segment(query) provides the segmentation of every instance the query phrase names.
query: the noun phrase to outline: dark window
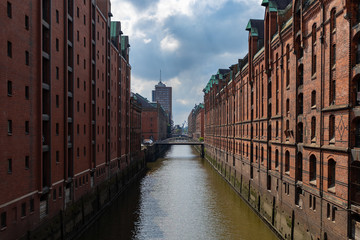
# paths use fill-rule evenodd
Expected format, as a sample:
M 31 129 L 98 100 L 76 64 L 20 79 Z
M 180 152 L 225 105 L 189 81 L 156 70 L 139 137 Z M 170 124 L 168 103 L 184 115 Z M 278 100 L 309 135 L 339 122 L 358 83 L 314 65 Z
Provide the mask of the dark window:
M 29 134 L 29 121 L 25 121 L 25 134 Z
M 1 215 L 1 228 L 5 228 L 7 225 L 7 217 L 6 212 L 2 212 Z
M 63 197 L 62 196 L 62 187 L 60 185 L 59 190 L 59 198 Z
M 29 169 L 30 167 L 29 156 L 25 156 L 25 169 Z
M 336 9 L 334 9 L 331 11 L 330 22 L 330 27 L 332 31 L 336 29 Z
M 314 89 L 311 94 L 311 105 L 312 107 L 316 106 L 316 92 Z
M 59 23 L 59 12 L 60 11 L 56 10 L 56 23 Z
M 303 114 L 303 94 L 301 94 L 303 93 L 299 94 L 298 99 L 298 112 L 299 114 Z
M 359 119 L 356 123 L 355 138 L 355 147 L 360 148 L 360 123 Z
M 25 15 L 25 26 L 26 30 L 29 30 L 29 16 Z
M 9 2 L 7 2 L 7 16 L 10 18 L 12 18 L 12 4 Z
M 302 154 L 300 151 L 297 156 L 296 163 L 296 172 L 295 177 L 296 179 L 294 180 L 298 181 L 302 181 L 302 175 L 303 171 L 302 164 Z
M 56 79 L 59 79 L 59 69 L 60 68 L 56 67 Z
M 8 173 L 12 173 L 12 159 L 8 159 Z
M 77 41 L 79 41 L 79 31 L 77 31 Z
M 56 189 L 53 189 L 53 200 L 56 200 L 57 196 Z
M 56 107 L 59 108 L 59 95 L 56 95 Z
M 79 19 L 79 8 L 77 6 L 77 16 Z
M 335 138 L 335 117 L 334 115 L 330 115 L 329 120 L 329 141 L 333 140 L 334 142 Z
M 309 181 L 316 181 L 316 157 L 313 155 L 310 156 L 309 171 Z
M 84 36 L 84 47 L 86 47 L 86 38 Z
M 336 187 L 335 186 L 336 170 L 336 162 L 332 159 L 331 158 L 328 162 L 328 188 Z
M 79 157 L 79 148 L 77 148 L 77 157 Z
M 327 213 L 326 214 L 328 219 L 330 219 L 330 208 L 331 208 L 329 203 L 327 203 Z
M 77 65 L 79 65 L 79 55 L 77 53 Z
M 86 25 L 86 15 L 84 15 L 83 19 L 84 17 L 84 25 Z
M 26 203 L 22 203 L 21 208 L 21 217 L 25 217 L 26 215 Z
M 31 199 L 30 202 L 30 212 L 34 212 L 34 199 Z
M 289 112 L 290 106 L 290 101 L 288 98 L 286 101 L 286 114 L 287 114 L 291 113 Z
M 270 190 L 271 192 L 271 176 L 269 175 L 267 175 L 267 190 Z
M 287 61 L 286 70 L 286 86 L 289 86 L 290 82 L 290 48 L 288 44 L 286 47 L 286 63 Z
M 331 66 L 334 67 L 336 63 L 336 44 L 332 44 L 331 49 Z
M 59 133 L 59 123 L 56 123 L 56 134 L 58 137 Z
M 313 200 L 313 210 L 316 210 L 316 198 L 314 195 Z
M 12 120 L 8 120 L 8 134 L 10 134 L 11 136 L 12 132 Z
M 86 103 L 84 103 L 84 113 L 86 113 Z
M 86 91 L 86 81 L 84 81 L 84 91 Z
M 28 101 L 29 97 L 29 86 L 25 86 L 25 97 Z
M 316 43 L 316 24 L 314 24 L 312 28 L 312 74 L 313 76 L 316 72 L 316 54 L 315 50 L 317 49 L 315 49 Z
M 314 139 L 316 135 L 316 118 L 313 116 L 311 120 L 311 139 Z
M 12 96 L 12 81 L 8 81 L 7 84 L 7 92 L 8 96 Z
M 335 216 L 337 208 L 334 206 L 332 206 L 332 215 L 331 220 L 334 221 L 335 221 Z
M 56 163 L 59 163 L 59 151 L 56 151 Z
M 59 40 L 60 39 L 56 38 L 56 51 L 59 51 Z
M 77 88 L 79 88 L 79 78 L 77 78 Z
M 12 44 L 9 40 L 7 43 L 7 56 L 11 58 L 12 58 Z

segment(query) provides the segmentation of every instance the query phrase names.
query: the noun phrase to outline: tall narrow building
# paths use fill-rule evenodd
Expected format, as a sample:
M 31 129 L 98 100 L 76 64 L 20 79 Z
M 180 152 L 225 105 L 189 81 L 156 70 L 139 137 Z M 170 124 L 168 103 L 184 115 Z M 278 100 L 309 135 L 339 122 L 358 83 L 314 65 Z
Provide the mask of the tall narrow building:
M 161 79 L 157 85 L 155 85 L 155 90 L 152 91 L 152 101 L 155 102 L 159 102 L 164 109 L 167 114 L 168 114 L 169 118 L 169 123 L 171 123 L 172 117 L 172 87 L 167 87 L 163 82 L 162 84 Z

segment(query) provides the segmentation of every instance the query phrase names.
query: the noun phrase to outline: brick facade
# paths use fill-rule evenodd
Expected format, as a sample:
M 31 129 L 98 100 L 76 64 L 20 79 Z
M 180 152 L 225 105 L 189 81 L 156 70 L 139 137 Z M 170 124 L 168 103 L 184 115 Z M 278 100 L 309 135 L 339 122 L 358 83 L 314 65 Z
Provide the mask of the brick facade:
M 110 1 L 56 1 L 45 0 L 20 2 L 3 0 L 0 4 L 0 21 L 3 25 L 0 37 L 1 46 L 0 85 L 1 92 L 0 139 L 0 191 L 3 193 L 0 198 L 0 239 L 18 238 L 67 207 L 89 192 L 106 179 L 126 166 L 130 160 L 130 80 L 131 69 L 128 52 L 129 48 L 128 38 L 121 33 L 120 22 L 110 22 Z
M 201 102 L 201 104 L 195 106 L 191 111 L 188 117 L 188 135 L 193 138 L 198 140 L 200 137 L 204 137 L 204 106 Z
M 298 239 L 336 239 L 359 238 L 359 163 L 359 142 L 358 106 L 360 49 L 359 40 L 360 7 L 358 1 L 341 1 L 337 0 L 321 1 L 292 1 L 264 0 L 261 5 L 265 7 L 265 18 L 260 20 L 250 19 L 246 29 L 249 33 L 248 54 L 228 69 L 221 69 L 212 77 L 204 90 L 205 118 L 205 142 L 207 146 L 207 152 L 225 172 L 225 176 L 232 176 L 239 184 L 240 192 L 247 191 L 250 204 L 285 238 Z

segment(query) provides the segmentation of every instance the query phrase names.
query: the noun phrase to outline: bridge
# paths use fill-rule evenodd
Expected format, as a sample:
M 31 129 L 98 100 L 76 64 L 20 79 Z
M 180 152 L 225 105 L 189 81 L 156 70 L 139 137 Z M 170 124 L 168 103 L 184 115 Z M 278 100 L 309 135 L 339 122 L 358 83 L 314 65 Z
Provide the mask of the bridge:
M 205 154 L 204 147 L 204 143 L 188 137 L 180 136 L 181 137 L 176 137 L 164 139 L 163 141 L 158 141 L 154 144 L 163 145 L 200 145 L 201 147 L 201 157 L 204 158 Z

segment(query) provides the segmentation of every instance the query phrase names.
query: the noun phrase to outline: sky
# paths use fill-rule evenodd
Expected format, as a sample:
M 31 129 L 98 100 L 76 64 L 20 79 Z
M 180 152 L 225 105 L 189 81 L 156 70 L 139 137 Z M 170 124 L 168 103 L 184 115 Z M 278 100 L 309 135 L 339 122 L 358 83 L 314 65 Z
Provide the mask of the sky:
M 248 50 L 248 33 L 245 29 L 249 19 L 264 19 L 264 9 L 261 5 L 262 0 L 111 0 L 112 21 L 121 21 L 122 32 L 130 38 L 130 63 L 132 67 L 131 80 L 131 91 L 142 95 L 151 101 L 151 92 L 159 81 L 161 69 L 162 82 L 172 87 L 173 123 L 182 125 L 195 105 L 203 102 L 204 93 L 202 91 L 211 77 L 219 68 L 227 68 L 245 56 Z

